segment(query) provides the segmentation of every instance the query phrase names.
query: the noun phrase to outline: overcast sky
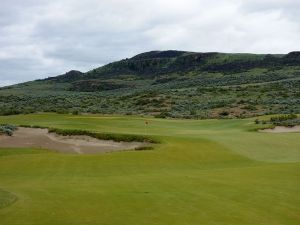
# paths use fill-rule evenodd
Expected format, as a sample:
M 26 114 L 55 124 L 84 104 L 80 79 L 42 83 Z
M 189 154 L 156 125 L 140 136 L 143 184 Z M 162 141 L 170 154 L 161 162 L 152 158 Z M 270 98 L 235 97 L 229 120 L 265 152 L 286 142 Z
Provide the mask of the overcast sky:
M 294 0 L 0 0 L 0 86 L 7 85 L 62 74 L 71 69 L 80 70 L 84 72 L 112 61 L 129 57 L 142 52 L 153 50 L 166 50 L 171 49 L 204 52 L 210 51 L 229 52 L 274 53 L 287 53 L 291 51 L 300 50 L 300 0 Z

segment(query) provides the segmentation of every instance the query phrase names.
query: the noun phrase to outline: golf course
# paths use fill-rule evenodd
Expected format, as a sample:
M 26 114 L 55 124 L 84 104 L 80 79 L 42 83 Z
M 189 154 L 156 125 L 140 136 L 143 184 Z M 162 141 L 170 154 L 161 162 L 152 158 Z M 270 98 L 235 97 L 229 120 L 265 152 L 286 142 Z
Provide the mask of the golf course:
M 133 116 L 73 115 L 69 114 L 35 113 L 37 114 L 0 116 L 0 124 L 25 125 L 71 130 L 75 129 L 98 133 L 142 135 L 152 137 L 160 141 L 147 150 L 133 150 L 108 152 L 95 154 L 81 154 L 56 152 L 51 149 L 33 148 L 5 148 L 0 146 L 0 225 L 46 225 L 50 224 L 79 225 L 296 225 L 300 224 L 300 133 L 265 133 L 256 131 L 266 125 L 254 123 L 255 118 L 241 119 L 212 119 L 204 120 L 162 119 L 150 117 Z

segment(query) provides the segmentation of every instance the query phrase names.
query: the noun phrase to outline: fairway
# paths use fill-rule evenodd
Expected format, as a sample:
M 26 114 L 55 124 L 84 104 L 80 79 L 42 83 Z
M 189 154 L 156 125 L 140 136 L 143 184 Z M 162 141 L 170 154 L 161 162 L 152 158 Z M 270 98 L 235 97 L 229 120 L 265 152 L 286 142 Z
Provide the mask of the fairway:
M 31 125 L 65 129 L 78 129 L 99 132 L 150 135 L 160 140 L 162 144 L 155 144 L 153 150 L 137 151 L 132 150 L 92 155 L 66 154 L 58 153 L 44 149 L 0 149 L 0 225 L 46 225 L 50 224 L 85 225 L 291 225 L 300 225 L 300 133 L 262 133 L 253 131 L 263 125 L 255 125 L 253 119 L 201 120 L 185 120 L 157 119 L 150 117 L 124 116 L 70 115 L 43 113 L 0 117 L 0 124 Z

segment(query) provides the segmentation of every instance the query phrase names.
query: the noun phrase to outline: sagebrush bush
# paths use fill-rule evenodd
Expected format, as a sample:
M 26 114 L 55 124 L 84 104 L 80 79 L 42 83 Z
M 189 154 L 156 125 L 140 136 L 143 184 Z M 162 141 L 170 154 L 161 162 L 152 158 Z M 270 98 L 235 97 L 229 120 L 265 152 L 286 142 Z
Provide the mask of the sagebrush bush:
M 17 128 L 16 126 L 7 124 L 4 124 L 0 125 L 0 134 L 4 134 L 7 135 L 12 136 L 14 132 Z
M 268 120 L 261 120 L 261 121 L 257 119 L 254 122 L 257 124 L 272 124 L 274 126 L 281 126 L 292 127 L 298 125 L 300 125 L 300 118 L 296 117 L 298 116 L 294 114 L 290 114 L 288 115 L 284 115 L 274 116 L 272 117 Z

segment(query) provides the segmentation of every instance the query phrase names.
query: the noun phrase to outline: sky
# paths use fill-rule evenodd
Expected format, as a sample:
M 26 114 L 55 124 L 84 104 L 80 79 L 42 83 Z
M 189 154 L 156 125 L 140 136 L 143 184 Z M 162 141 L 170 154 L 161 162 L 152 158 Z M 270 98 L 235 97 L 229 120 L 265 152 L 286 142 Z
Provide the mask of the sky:
M 230 52 L 267 53 L 286 53 L 300 49 L 300 0 L 294 0 L 134 0 L 0 0 L 0 86 L 4 86 L 31 80 L 39 79 L 62 74 L 72 69 L 84 72 L 113 61 L 131 57 L 139 53 L 154 50 L 182 50 L 198 52 Z

